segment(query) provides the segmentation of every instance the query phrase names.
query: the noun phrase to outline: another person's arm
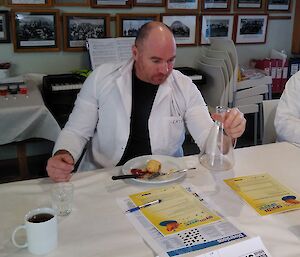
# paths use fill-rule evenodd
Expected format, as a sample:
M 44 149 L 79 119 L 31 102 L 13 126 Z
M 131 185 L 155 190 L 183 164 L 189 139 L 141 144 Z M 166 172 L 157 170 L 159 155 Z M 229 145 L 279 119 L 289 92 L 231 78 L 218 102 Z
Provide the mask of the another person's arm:
M 290 78 L 286 85 L 286 87 L 280 99 L 276 112 L 274 124 L 276 129 L 277 137 L 277 141 L 288 141 L 288 142 L 300 144 L 300 100 L 299 102 L 300 96 L 300 72 L 298 72 Z

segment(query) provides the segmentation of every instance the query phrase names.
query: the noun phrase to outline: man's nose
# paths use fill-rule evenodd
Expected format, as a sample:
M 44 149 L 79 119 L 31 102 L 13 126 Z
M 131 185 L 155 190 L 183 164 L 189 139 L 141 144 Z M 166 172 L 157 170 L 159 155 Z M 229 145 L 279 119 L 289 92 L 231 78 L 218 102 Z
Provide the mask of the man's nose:
M 164 74 L 167 74 L 169 70 L 169 68 L 168 63 L 162 63 L 160 66 L 160 70 L 159 71 Z

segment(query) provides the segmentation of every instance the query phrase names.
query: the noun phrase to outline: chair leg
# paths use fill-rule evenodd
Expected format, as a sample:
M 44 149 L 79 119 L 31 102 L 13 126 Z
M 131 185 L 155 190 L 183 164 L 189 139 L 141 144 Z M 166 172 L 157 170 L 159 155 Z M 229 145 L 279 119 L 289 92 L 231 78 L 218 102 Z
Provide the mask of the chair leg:
M 259 123 L 260 129 L 260 133 L 259 138 L 262 142 L 263 134 L 263 108 L 262 103 L 259 103 L 258 108 L 259 106 L 259 119 L 260 125 Z
M 254 145 L 257 145 L 257 125 L 258 117 L 258 113 L 255 113 L 254 116 Z

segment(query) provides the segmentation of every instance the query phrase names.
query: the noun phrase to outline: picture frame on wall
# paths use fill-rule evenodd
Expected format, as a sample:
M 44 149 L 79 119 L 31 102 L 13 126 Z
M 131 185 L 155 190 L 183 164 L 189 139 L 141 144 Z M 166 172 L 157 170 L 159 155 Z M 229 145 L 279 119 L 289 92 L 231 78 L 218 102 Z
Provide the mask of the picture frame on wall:
M 59 10 L 51 9 L 52 10 L 42 9 L 16 9 L 12 11 L 12 29 L 14 49 L 15 52 L 35 52 L 60 51 L 60 27 Z
M 169 11 L 185 12 L 193 12 L 198 13 L 200 9 L 200 7 L 199 0 L 166 0 L 166 10 Z
M 202 15 L 201 28 L 201 34 L 200 39 L 201 37 L 200 43 L 203 44 L 210 44 L 210 38 L 231 39 L 232 39 L 233 35 L 234 17 L 234 15 L 213 14 L 215 15 Z
M 290 11 L 291 0 L 267 0 L 267 9 L 268 11 L 281 12 L 286 12 Z
M 166 0 L 133 0 L 133 6 L 151 7 L 165 7 L 166 5 Z
M 105 38 L 110 36 L 110 14 L 90 13 L 64 13 L 63 16 L 64 48 L 63 46 L 64 51 L 86 51 L 86 40 L 89 38 Z
M 7 6 L 16 7 L 47 7 L 52 6 L 52 0 L 7 0 Z
M 140 27 L 146 23 L 153 21 L 159 21 L 160 19 L 160 15 L 158 14 L 116 14 L 116 28 L 117 36 L 120 37 L 136 37 L 140 28 Z
M 56 6 L 89 6 L 90 4 L 89 0 L 53 0 L 53 5 Z
M 234 5 L 234 10 L 237 11 L 264 11 L 265 9 L 265 0 L 235 0 Z
M 91 0 L 91 7 L 96 8 L 131 8 L 132 4 L 132 0 Z
M 198 24 L 199 24 L 197 15 L 187 14 L 188 15 L 180 14 L 162 14 L 162 22 L 168 26 L 169 26 L 173 33 L 177 46 L 192 46 L 197 44 Z
M 231 4 L 231 0 L 202 0 L 201 3 L 201 10 L 204 12 L 215 12 L 219 11 L 223 12 L 230 11 Z
M 268 16 L 267 14 L 263 15 L 244 14 L 242 15 L 237 15 L 235 20 L 236 30 L 235 43 L 238 44 L 261 43 L 265 43 L 266 39 L 267 30 L 268 22 Z
M 0 11 L 0 43 L 9 43 L 11 42 L 10 38 L 10 34 L 9 17 L 9 11 Z

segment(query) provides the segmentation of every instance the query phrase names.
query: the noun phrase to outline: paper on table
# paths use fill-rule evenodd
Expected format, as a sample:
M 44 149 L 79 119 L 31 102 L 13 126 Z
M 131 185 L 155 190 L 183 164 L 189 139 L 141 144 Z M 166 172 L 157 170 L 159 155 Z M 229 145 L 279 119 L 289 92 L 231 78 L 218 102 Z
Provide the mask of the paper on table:
M 142 205 L 155 200 L 160 199 L 160 203 L 147 208 L 142 209 L 141 211 L 148 220 L 164 235 L 172 234 L 187 229 L 211 223 L 222 219 L 217 214 L 210 210 L 202 204 L 198 197 L 188 192 L 182 187 L 179 185 L 172 185 L 159 188 L 150 189 L 150 190 L 131 195 L 128 197 L 138 206 Z
M 134 37 L 122 37 L 118 38 L 112 38 L 92 39 L 88 39 L 88 46 L 91 63 L 93 70 L 100 65 L 106 63 L 115 63 L 126 60 L 130 59 L 131 55 L 131 49 L 135 39 Z
M 175 233 L 164 235 L 148 220 L 141 210 L 131 213 L 126 215 L 131 222 L 140 234 L 160 257 L 164 257 L 177 256 L 203 249 L 246 237 L 247 236 L 218 213 L 213 210 L 213 204 L 208 202 L 201 197 L 201 192 L 197 188 L 190 185 L 184 185 L 184 189 L 190 194 L 194 196 L 206 208 L 221 218 L 217 221 L 205 224 L 200 224 L 195 227 L 188 228 L 182 231 L 177 231 Z M 136 206 L 128 196 L 117 200 L 121 208 L 125 211 Z M 158 207 L 161 203 L 160 203 L 143 209 Z M 176 195 L 169 194 L 169 197 L 173 197 L 176 198 Z M 150 190 L 143 194 L 146 197 Z
M 255 175 L 246 176 L 229 179 L 224 180 L 228 185 L 262 216 L 274 213 L 277 213 L 290 210 L 299 209 L 300 207 L 300 196 L 291 190 L 281 184 L 277 181 L 271 176 L 268 173 Z
M 205 254 L 199 255 L 196 257 L 253 257 L 271 257 L 270 253 L 269 252 L 264 245 L 260 237 L 255 237 L 226 247 L 213 251 L 210 252 Z

